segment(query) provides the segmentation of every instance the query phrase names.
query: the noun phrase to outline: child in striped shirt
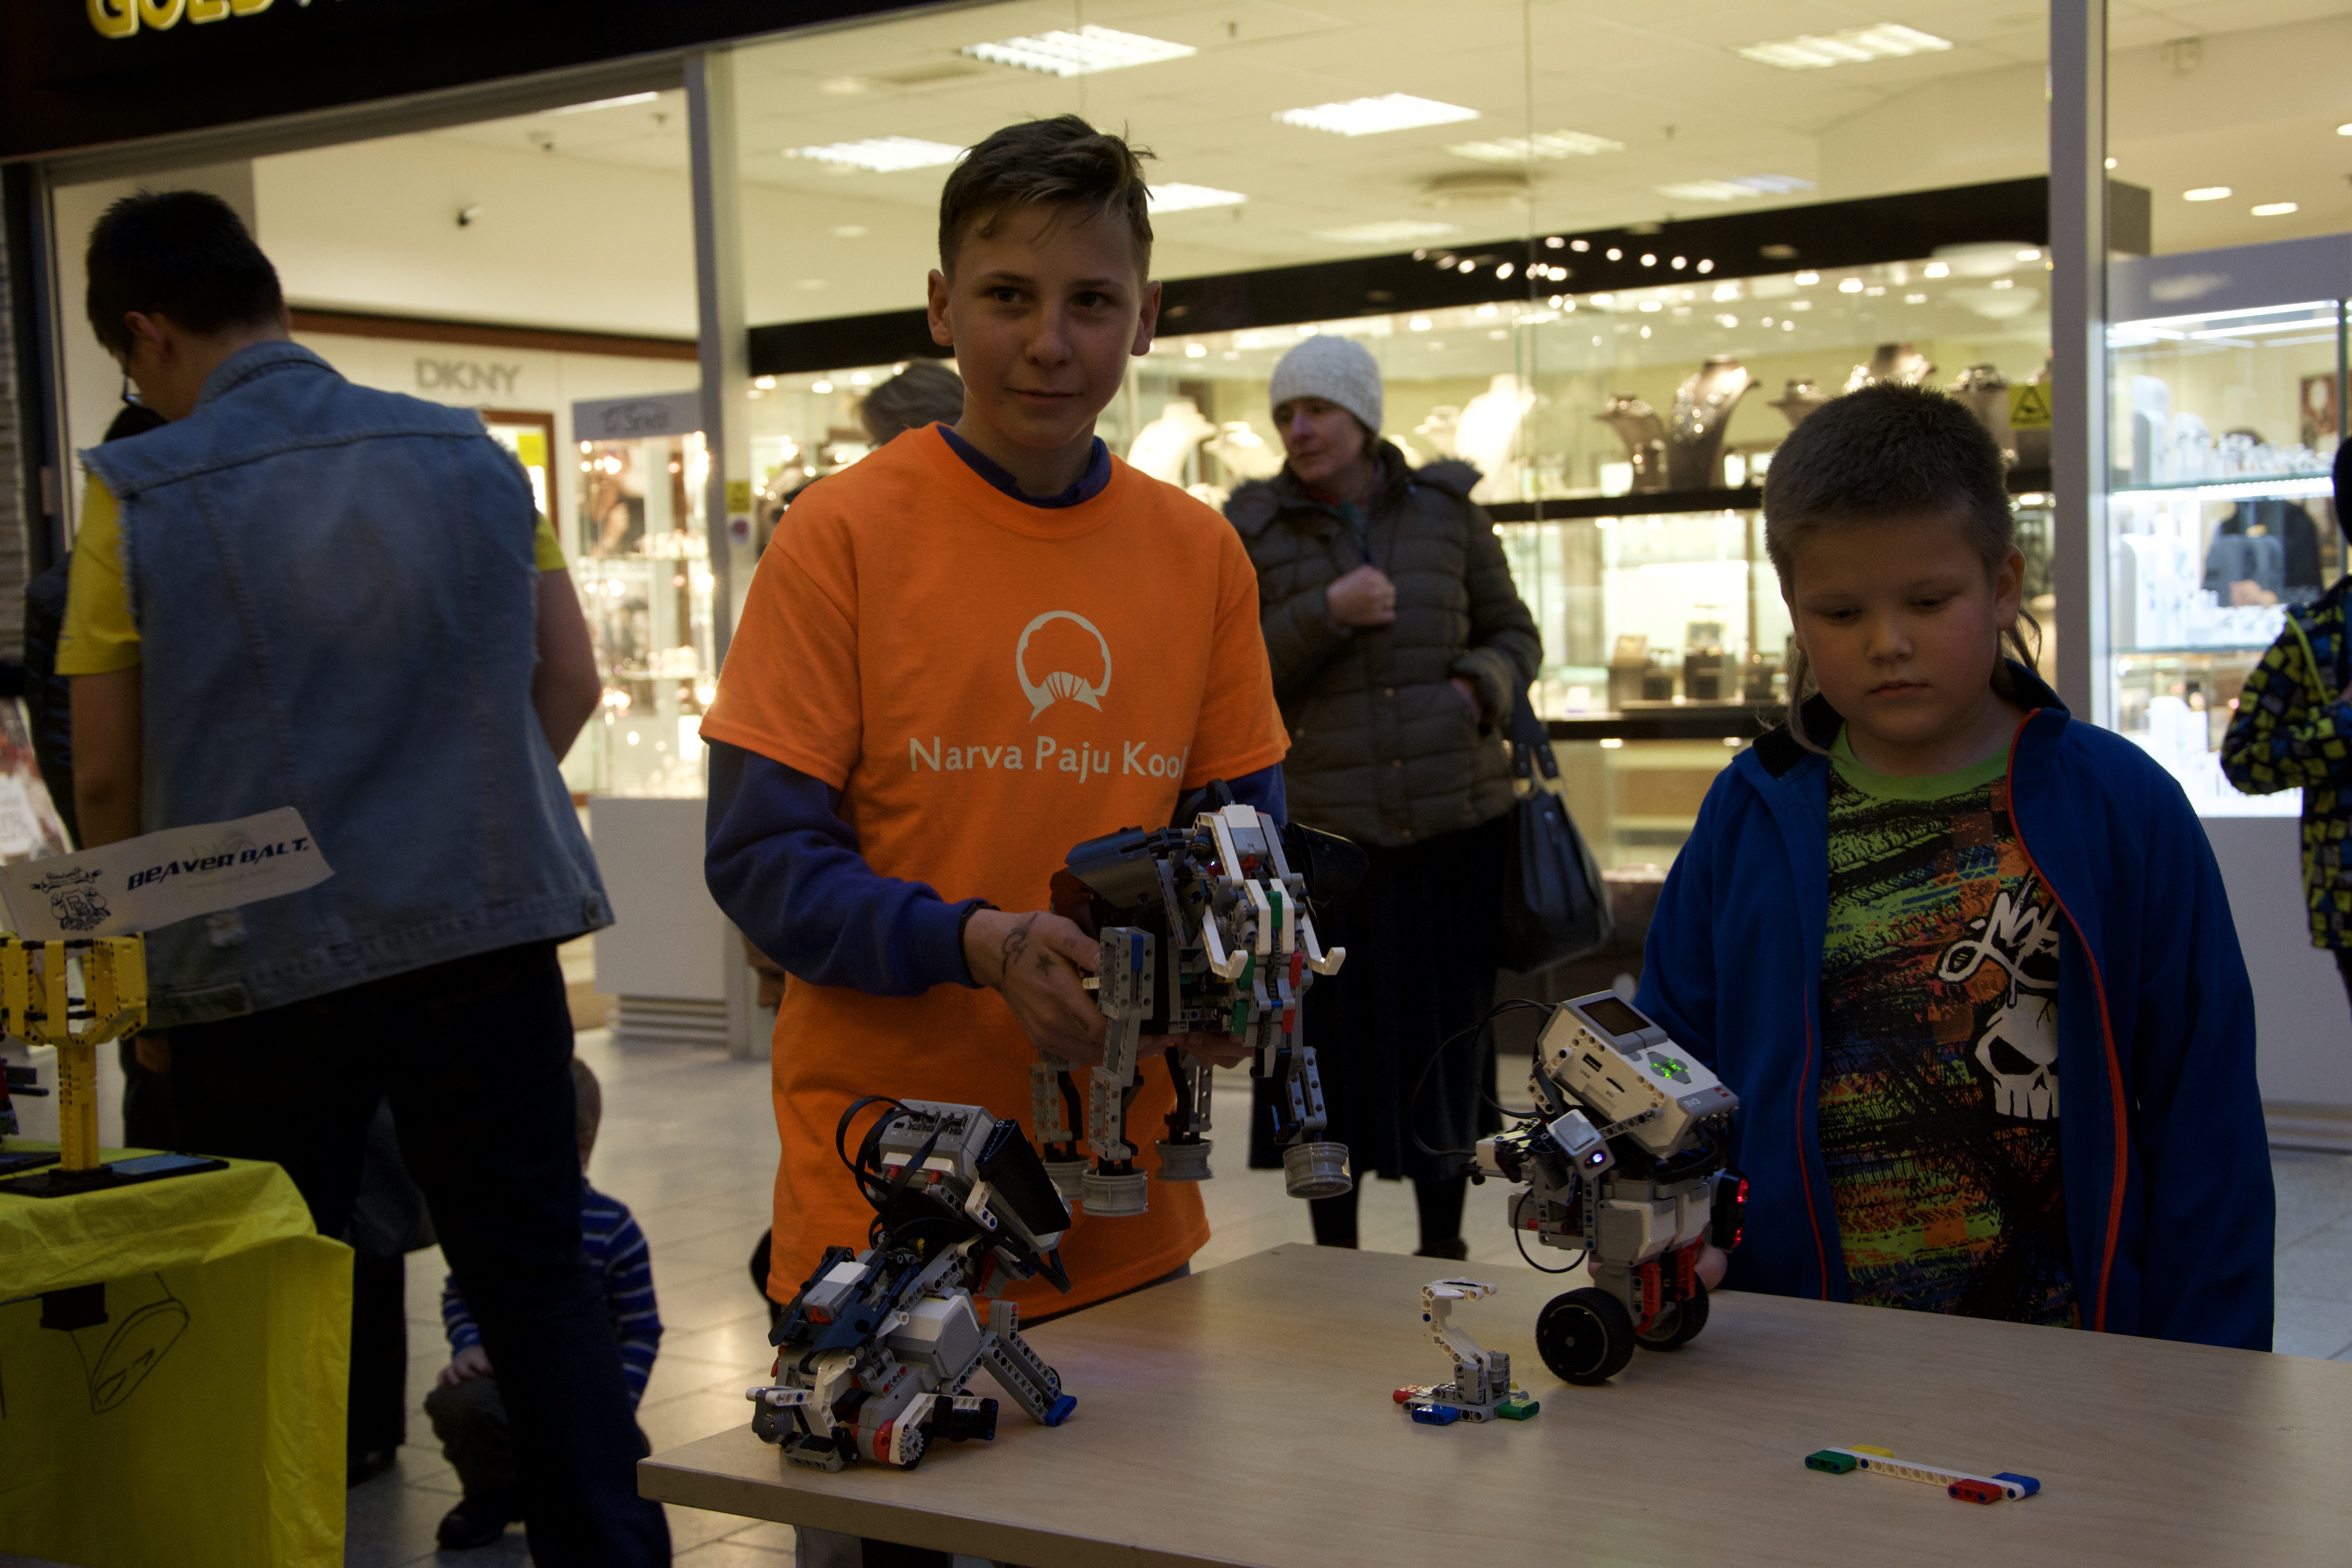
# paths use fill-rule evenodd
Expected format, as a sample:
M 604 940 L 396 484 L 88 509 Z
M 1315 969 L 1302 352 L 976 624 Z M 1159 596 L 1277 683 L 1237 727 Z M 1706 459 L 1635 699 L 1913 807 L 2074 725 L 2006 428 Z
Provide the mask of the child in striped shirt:
M 452 1278 L 446 1282 L 442 1303 L 444 1321 L 454 1355 L 425 1398 L 425 1408 L 444 1453 L 462 1481 L 463 1499 L 440 1522 L 436 1538 L 444 1550 L 461 1550 L 490 1543 L 503 1535 L 507 1524 L 522 1517 L 513 1454 L 504 1405 L 477 1326 Z M 577 1138 L 582 1168 L 581 1222 L 584 1251 L 601 1279 L 633 1406 L 641 1399 L 662 1335 L 646 1241 L 625 1205 L 590 1187 L 584 1177 L 601 1119 L 601 1089 L 592 1070 L 576 1058 L 571 1062 L 577 1106 Z M 640 1432 L 640 1455 L 648 1450 Z

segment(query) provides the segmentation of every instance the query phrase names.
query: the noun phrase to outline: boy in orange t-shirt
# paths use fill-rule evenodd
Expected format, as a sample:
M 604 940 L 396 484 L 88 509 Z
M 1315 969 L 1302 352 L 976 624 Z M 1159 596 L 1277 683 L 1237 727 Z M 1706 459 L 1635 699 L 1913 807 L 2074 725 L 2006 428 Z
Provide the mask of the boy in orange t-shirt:
M 1279 820 L 1286 742 L 1259 631 L 1255 573 L 1236 533 L 1212 509 L 1111 458 L 1093 424 L 1153 336 L 1160 289 L 1149 279 L 1148 194 L 1136 153 L 1067 116 L 1003 129 L 971 150 L 941 194 L 940 266 L 928 280 L 931 332 L 956 352 L 966 395 L 960 422 L 908 431 L 848 470 L 809 488 L 784 516 L 752 584 L 703 734 L 713 744 L 706 872 L 714 897 L 754 944 L 791 972 L 772 1052 L 780 1142 L 769 1295 L 789 1300 L 828 1245 L 862 1244 L 872 1215 L 835 1156 L 835 1128 L 851 1100 L 870 1093 L 980 1105 L 1027 1124 L 1036 1049 L 1087 1066 L 1100 1061 L 1107 1023 L 1080 982 L 1097 964 L 1097 942 L 1049 910 L 1048 880 L 1075 843 L 1119 828 L 1167 823 L 1185 793 L 1218 777 Z M 1178 1271 L 1209 1235 L 1196 1189 L 1155 1182 L 1145 1216 L 1076 1219 L 1062 1247 L 1071 1294 L 1033 1281 L 1009 1293 L 1028 1312 L 1097 1301 Z M 1129 1121 L 1144 1128 L 1173 1109 L 1171 1086 L 1152 1074 Z M 1232 1067 L 1246 1053 L 1225 1036 L 1176 1039 L 1202 1059 Z

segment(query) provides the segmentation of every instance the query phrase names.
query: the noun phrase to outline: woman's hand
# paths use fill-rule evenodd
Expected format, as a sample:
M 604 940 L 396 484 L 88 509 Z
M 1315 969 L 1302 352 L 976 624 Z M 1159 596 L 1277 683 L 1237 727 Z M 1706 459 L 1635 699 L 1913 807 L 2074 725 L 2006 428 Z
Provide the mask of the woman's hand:
M 1333 580 L 1326 588 L 1327 610 L 1333 622 L 1351 627 L 1370 627 L 1392 624 L 1396 618 L 1396 592 L 1392 581 L 1377 567 L 1368 563 Z
M 964 955 L 973 980 L 1000 992 L 1032 1044 L 1043 1053 L 1078 1067 L 1101 1064 L 1108 1021 L 1081 983 L 1099 963 L 1099 945 L 1069 920 L 1044 911 L 1014 912 L 977 910 L 963 927 Z
M 1157 1045 L 1176 1047 L 1192 1055 L 1204 1065 L 1214 1068 L 1234 1068 L 1250 1059 L 1255 1053 L 1235 1037 L 1223 1034 L 1191 1033 L 1169 1035 L 1155 1040 L 1146 1037 L 1146 1047 Z

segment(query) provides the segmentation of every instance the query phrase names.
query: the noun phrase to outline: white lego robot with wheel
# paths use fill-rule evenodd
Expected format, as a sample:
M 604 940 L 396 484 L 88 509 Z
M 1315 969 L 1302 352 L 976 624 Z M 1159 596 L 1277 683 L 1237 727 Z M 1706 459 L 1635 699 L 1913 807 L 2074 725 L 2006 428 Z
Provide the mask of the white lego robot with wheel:
M 1736 1096 L 1670 1038 L 1664 1028 L 1612 992 L 1559 1004 L 1538 1037 L 1529 1086 L 1542 1109 L 1534 1120 L 1479 1144 L 1473 1178 L 1495 1174 L 1516 1184 L 1508 1209 L 1514 1230 L 1548 1247 L 1580 1250 L 1594 1283 L 1554 1298 L 1538 1317 L 1537 1347 L 1549 1369 L 1570 1384 L 1603 1383 L 1628 1364 L 1636 1347 L 1673 1352 L 1695 1339 L 1707 1322 L 1707 1294 L 1696 1267 L 1707 1241 L 1728 1252 L 1738 1241 L 1748 1183 L 1727 1161 Z
M 1352 891 L 1367 860 L 1349 841 L 1296 825 L 1286 827 L 1233 796 L 1222 782 L 1211 784 L 1191 827 L 1124 830 L 1077 845 L 1054 879 L 1054 906 L 1100 940 L 1099 972 L 1089 982 L 1109 1023 L 1103 1065 L 1094 1069 L 1082 1104 L 1072 1065 L 1044 1055 L 1032 1066 L 1034 1112 L 1045 1165 L 1062 1193 L 1098 1218 L 1146 1213 L 1147 1187 L 1125 1120 L 1142 1085 L 1145 1047 L 1152 1038 L 1183 1033 L 1228 1034 L 1255 1051 L 1252 1076 L 1277 1082 L 1275 1133 L 1290 1195 L 1308 1199 L 1341 1195 L 1353 1186 L 1345 1145 L 1321 1138 L 1327 1118 L 1314 1052 L 1299 1033 L 1300 1005 L 1316 977 L 1338 973 L 1347 952 L 1320 946 L 1312 917 L 1311 901 Z M 1167 1138 L 1157 1142 L 1161 1181 L 1208 1180 L 1213 1068 L 1171 1046 L 1161 1051 L 1177 1093 Z M 1081 1122 L 1091 1164 L 1071 1129 Z
M 866 1251 L 831 1247 L 775 1325 L 773 1384 L 748 1389 L 754 1432 L 795 1466 L 835 1472 L 857 1458 L 911 1470 L 936 1440 L 992 1439 L 998 1402 L 966 1393 L 970 1381 L 983 1369 L 1037 1423 L 1056 1427 L 1076 1403 L 1018 1332 L 1016 1305 L 997 1297 L 1009 1283 L 1037 1275 L 1068 1290 L 1056 1249 L 1071 1215 L 1017 1122 L 996 1120 L 980 1107 L 869 1098 L 853 1103 L 836 1129 L 836 1147 L 877 1215 Z M 887 1109 L 851 1158 L 844 1144 L 853 1120 L 877 1103 Z

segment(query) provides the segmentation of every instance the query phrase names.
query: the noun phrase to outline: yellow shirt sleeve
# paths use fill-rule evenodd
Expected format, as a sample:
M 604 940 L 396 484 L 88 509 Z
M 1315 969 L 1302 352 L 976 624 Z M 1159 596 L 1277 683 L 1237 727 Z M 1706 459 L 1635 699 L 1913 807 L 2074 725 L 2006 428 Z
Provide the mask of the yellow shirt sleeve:
M 542 573 L 565 570 L 568 564 L 559 539 L 551 521 L 542 515 L 540 519 L 534 539 L 534 548 L 537 569 Z
M 131 616 L 122 569 L 119 504 L 102 480 L 91 474 L 88 482 L 69 571 L 68 600 L 55 668 L 59 675 L 96 675 L 134 668 L 142 663 L 141 635 Z

